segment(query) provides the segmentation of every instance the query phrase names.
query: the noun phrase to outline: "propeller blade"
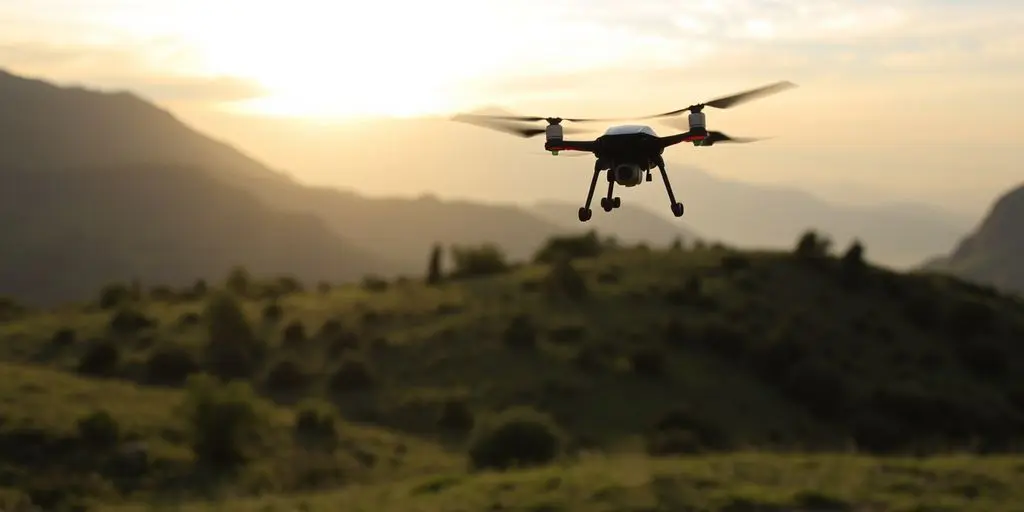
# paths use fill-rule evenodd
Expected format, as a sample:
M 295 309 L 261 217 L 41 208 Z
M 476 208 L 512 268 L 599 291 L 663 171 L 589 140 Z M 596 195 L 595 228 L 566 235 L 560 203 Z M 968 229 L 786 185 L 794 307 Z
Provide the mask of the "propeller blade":
M 706 102 L 704 105 L 716 108 L 725 109 L 759 98 L 787 90 L 796 87 L 796 84 L 788 81 L 782 81 L 767 85 L 746 91 Z
M 464 114 L 453 117 L 453 120 L 514 135 L 525 138 L 531 138 L 545 133 L 545 128 L 541 128 L 508 122 L 502 122 L 490 116 L 469 115 Z M 563 134 L 581 133 L 586 130 L 570 128 L 562 128 Z
M 708 136 L 704 139 L 707 145 L 711 145 L 717 143 L 745 143 L 754 142 L 767 139 L 765 138 L 753 138 L 749 137 L 737 138 L 731 137 L 721 132 L 715 131 L 709 131 Z
M 762 97 L 784 91 L 788 89 L 798 87 L 794 83 L 787 81 L 782 81 L 728 96 L 715 99 L 705 103 L 692 105 L 685 108 L 641 118 L 642 119 L 650 119 L 676 116 L 693 109 L 708 106 L 716 108 L 725 109 Z

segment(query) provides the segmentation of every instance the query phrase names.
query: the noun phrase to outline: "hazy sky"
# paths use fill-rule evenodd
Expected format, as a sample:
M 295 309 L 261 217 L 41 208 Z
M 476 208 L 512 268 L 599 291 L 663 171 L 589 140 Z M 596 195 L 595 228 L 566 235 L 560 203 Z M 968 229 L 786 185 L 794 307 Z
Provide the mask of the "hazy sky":
M 796 81 L 801 88 L 729 112 L 709 112 L 709 123 L 737 135 L 779 135 L 772 150 L 782 159 L 773 177 L 821 182 L 822 190 L 850 184 L 921 192 L 937 203 L 962 191 L 986 195 L 1020 180 L 1024 105 L 1024 11 L 1019 0 L 640 0 L 511 0 L 504 2 L 475 0 L 275 1 L 207 0 L 0 0 L 0 67 L 53 80 L 136 90 L 211 131 L 253 149 L 255 137 L 226 112 L 340 118 L 362 115 L 443 113 L 496 103 L 515 110 L 567 116 L 641 114 L 668 110 L 780 79 Z M 822 176 L 819 171 L 840 153 L 867 158 L 863 176 Z M 276 166 L 288 150 L 274 146 L 253 150 Z M 751 153 L 728 165 L 734 168 L 766 157 Z M 914 166 L 912 174 L 894 174 L 896 166 Z M 297 172 L 310 163 L 290 161 L 288 167 Z

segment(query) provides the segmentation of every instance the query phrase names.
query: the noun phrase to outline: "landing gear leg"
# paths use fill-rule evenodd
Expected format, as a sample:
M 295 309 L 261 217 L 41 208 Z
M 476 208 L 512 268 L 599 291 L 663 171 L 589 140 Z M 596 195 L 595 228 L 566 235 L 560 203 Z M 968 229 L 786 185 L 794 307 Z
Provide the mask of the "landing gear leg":
M 659 160 L 657 164 L 667 192 L 671 205 L 671 210 L 675 217 L 681 217 L 685 211 L 682 203 L 677 202 L 673 193 L 663 160 Z
M 593 197 L 598 179 L 601 171 L 600 167 L 600 163 L 596 163 L 591 183 L 589 187 L 587 198 L 584 206 L 579 209 L 578 216 L 580 222 L 587 222 L 592 216 L 592 211 L 590 207 Z
M 621 204 L 621 198 L 617 197 L 613 198 L 613 192 L 615 184 L 614 180 L 610 181 L 609 180 L 607 196 L 601 199 L 601 205 L 605 212 L 610 212 L 613 208 L 618 208 Z

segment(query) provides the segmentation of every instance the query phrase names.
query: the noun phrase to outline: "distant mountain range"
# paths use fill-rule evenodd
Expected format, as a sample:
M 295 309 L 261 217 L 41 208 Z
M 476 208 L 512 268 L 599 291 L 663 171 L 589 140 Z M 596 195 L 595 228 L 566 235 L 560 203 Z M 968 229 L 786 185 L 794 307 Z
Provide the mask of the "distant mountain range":
M 185 284 L 197 278 L 220 279 L 233 264 L 243 264 L 260 273 L 286 273 L 308 280 L 348 280 L 367 274 L 423 273 L 431 245 L 498 243 L 515 259 L 528 258 L 548 236 L 592 229 L 630 243 L 666 244 L 678 236 L 725 240 L 738 245 L 790 246 L 803 229 L 815 226 L 841 239 L 860 235 L 875 260 L 897 264 L 944 250 L 964 231 L 955 218 L 914 205 L 864 209 L 834 206 L 801 192 L 724 181 L 690 168 L 684 174 L 688 216 L 683 220 L 670 217 L 660 184 L 625 200 L 622 208 L 609 215 L 597 209 L 590 224 L 577 223 L 575 202 L 541 202 L 535 205 L 503 205 L 433 198 L 371 198 L 349 191 L 304 185 L 233 148 L 194 130 L 166 111 L 128 92 L 104 92 L 68 87 L 0 72 L 0 103 L 6 106 L 0 120 L 0 217 L 6 229 L 0 251 L 0 293 L 35 302 L 81 299 L 109 281 L 137 278 L 148 284 Z M 418 157 L 417 166 L 427 172 L 450 169 L 455 156 L 439 150 Z M 526 163 L 490 154 L 495 172 L 514 172 L 518 166 L 539 164 L 535 158 Z M 359 155 L 351 155 L 345 164 L 359 169 Z

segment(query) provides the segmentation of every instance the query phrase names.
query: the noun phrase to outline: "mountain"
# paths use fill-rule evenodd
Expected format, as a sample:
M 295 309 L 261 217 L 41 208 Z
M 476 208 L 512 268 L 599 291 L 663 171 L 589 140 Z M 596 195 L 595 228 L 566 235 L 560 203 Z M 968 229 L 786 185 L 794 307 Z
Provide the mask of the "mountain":
M 918 264 L 924 256 L 944 250 L 954 243 L 969 225 L 968 220 L 929 205 L 910 203 L 891 203 L 868 207 L 832 204 L 800 190 L 778 186 L 748 184 L 719 178 L 709 173 L 677 164 L 686 192 L 687 222 L 697 231 L 732 244 L 748 247 L 780 248 L 790 245 L 806 228 L 815 228 L 830 236 L 836 244 L 843 245 L 858 237 L 867 248 L 867 256 L 873 261 L 899 268 L 907 268 Z
M 308 214 L 287 213 L 268 208 L 247 192 L 227 186 L 195 168 L 149 165 L 106 167 L 64 173 L 3 170 L 0 174 L 0 222 L 4 227 L 4 242 L 0 247 L 0 294 L 35 304 L 89 298 L 104 284 L 138 278 L 145 284 L 186 285 L 200 278 L 210 281 L 223 279 L 234 264 L 244 264 L 250 272 L 294 276 L 311 283 L 320 280 L 353 280 L 368 272 L 383 272 L 389 268 L 373 255 L 360 251 L 331 232 L 320 219 Z
M 108 170 L 140 167 L 165 170 L 167 197 L 158 197 L 159 189 L 149 189 L 148 206 L 138 212 L 157 216 L 156 204 L 166 208 L 167 219 L 184 219 L 188 214 L 177 211 L 192 203 L 178 194 L 195 186 L 185 182 L 199 178 L 208 190 L 204 207 L 211 219 L 225 219 L 235 214 L 226 207 L 218 212 L 213 195 L 236 189 L 259 201 L 247 203 L 251 219 L 263 219 L 277 211 L 274 222 L 318 222 L 328 231 L 315 233 L 316 240 L 292 240 L 294 247 L 315 247 L 333 235 L 335 247 L 328 251 L 335 264 L 309 266 L 303 256 L 294 260 L 275 259 L 275 269 L 305 276 L 354 276 L 364 273 L 422 273 L 429 250 L 436 242 L 446 245 L 500 242 L 511 259 L 528 259 L 544 240 L 554 235 L 580 229 L 573 210 L 567 223 L 540 216 L 519 206 L 439 199 L 430 195 L 417 198 L 369 198 L 348 190 L 303 185 L 280 171 L 273 170 L 234 147 L 193 130 L 170 113 L 129 92 L 102 92 L 79 87 L 65 87 L 0 71 L 0 101 L 12 106 L 0 121 L 0 170 L 26 177 L 33 173 L 80 174 L 73 181 L 91 194 L 76 202 L 66 202 L 59 208 L 80 208 L 91 203 L 111 207 L 130 189 L 84 185 L 94 176 L 97 183 L 109 183 Z M 143 280 L 160 279 L 180 274 L 160 267 L 161 260 L 146 260 L 152 253 L 143 251 L 117 257 L 112 254 L 106 268 L 119 271 L 97 274 L 96 279 L 139 273 Z M 193 274 L 205 276 L 221 271 L 225 258 L 243 258 L 236 263 L 254 262 L 263 256 L 236 251 L 213 254 L 211 248 L 224 245 L 201 243 L 182 225 L 171 238 L 184 247 L 207 247 L 211 268 L 189 267 Z M 609 235 L 631 237 L 632 226 L 620 224 L 609 228 Z M 137 250 L 128 240 L 136 233 L 126 233 L 123 240 L 109 249 Z M 313 236 L 314 228 L 296 225 L 293 230 L 282 226 L 282 231 Z M 53 203 L 20 203 L 18 208 L 52 210 Z M 56 201 L 64 192 L 55 190 L 48 194 L 38 193 L 39 200 Z M 40 177 L 36 185 L 62 186 L 63 180 Z M 260 235 L 258 222 L 238 226 L 254 236 Z M 21 285 L 4 286 L 0 281 L 0 292 L 17 293 Z M 151 223 L 168 226 L 166 219 L 147 219 Z M 114 260 L 135 262 L 122 269 Z M 94 225 L 96 231 L 110 229 L 105 225 Z M 240 202 L 237 194 L 224 203 Z M 65 252 L 79 252 L 72 246 Z M 96 281 L 89 275 L 84 282 Z M 239 242 L 238 247 L 253 245 Z
M 624 203 L 610 214 L 605 214 L 599 207 L 594 209 L 594 216 L 585 224 L 579 224 L 576 214 L 580 204 L 547 200 L 538 202 L 530 207 L 530 211 L 552 223 L 558 224 L 568 231 L 580 231 L 588 229 L 595 229 L 603 234 L 614 236 L 618 241 L 629 244 L 647 243 L 665 247 L 678 238 L 689 241 L 700 237 L 677 219 L 669 219 L 654 213 L 645 207 Z
M 1024 239 L 1020 227 L 1020 219 L 1024 218 L 1024 186 L 1020 186 L 999 197 L 976 229 L 960 241 L 952 252 L 947 255 L 933 258 L 923 265 L 926 269 L 947 272 L 978 282 L 1018 292 L 1024 292 L 1024 260 L 1020 257 L 1024 252 Z
M 575 223 L 576 210 L 585 198 L 590 166 L 586 158 L 566 159 L 538 153 L 536 139 L 525 141 L 500 133 L 443 119 L 382 120 L 306 130 L 294 138 L 282 139 L 272 127 L 279 122 L 241 123 L 218 119 L 233 130 L 232 139 L 259 149 L 264 160 L 288 162 L 319 183 L 365 190 L 400 190 L 404 195 L 426 190 L 465 197 L 486 193 L 498 197 L 515 197 L 517 202 L 549 200 L 574 204 L 558 217 L 558 222 Z M 687 205 L 683 219 L 671 218 L 665 191 L 659 179 L 621 193 L 624 205 L 639 205 L 711 240 L 717 239 L 742 247 L 786 247 L 804 230 L 812 226 L 832 235 L 840 246 L 856 236 L 865 242 L 872 261 L 899 268 L 909 268 L 928 255 L 949 249 L 973 221 L 938 207 L 917 203 L 881 203 L 865 207 L 830 202 L 795 187 L 748 183 L 720 178 L 715 172 L 670 159 L 667 166 L 676 196 Z M 400 182 L 386 173 L 411 166 L 423 172 L 403 173 Z M 685 148 L 666 153 L 666 159 L 683 157 Z M 381 169 L 381 173 L 354 173 L 347 169 Z M 602 222 L 598 209 L 590 223 Z M 828 162 L 821 162 L 821 168 L 827 172 Z M 596 131 L 580 137 L 600 135 Z M 757 151 L 755 145 L 744 151 Z

